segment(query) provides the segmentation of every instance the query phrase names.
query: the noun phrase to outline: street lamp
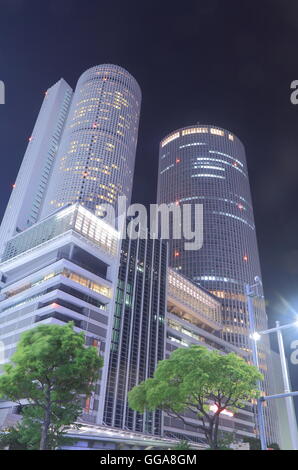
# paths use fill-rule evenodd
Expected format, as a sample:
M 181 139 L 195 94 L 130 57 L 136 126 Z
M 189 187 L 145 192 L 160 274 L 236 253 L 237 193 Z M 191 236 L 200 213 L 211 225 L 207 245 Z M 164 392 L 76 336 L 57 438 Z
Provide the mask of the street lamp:
M 293 400 L 293 396 L 296 395 L 296 392 L 291 392 L 290 388 L 290 382 L 286 358 L 282 333 L 282 330 L 290 328 L 294 326 L 297 327 L 298 323 L 297 321 L 289 324 L 284 325 L 280 325 L 280 321 L 276 321 L 276 327 L 258 333 L 261 335 L 268 334 L 276 332 L 277 336 L 282 373 L 284 389 L 282 396 L 278 396 L 285 398 L 286 405 L 291 439 L 293 449 L 298 450 L 297 422 L 295 416 L 295 410 Z M 275 397 L 273 396 L 272 398 L 266 397 L 270 399 Z
M 249 327 L 252 351 L 253 359 L 253 363 L 259 371 L 259 361 L 258 356 L 257 345 L 256 341 L 260 338 L 260 334 L 256 330 L 255 325 L 255 321 L 253 303 L 252 299 L 257 295 L 256 290 L 259 287 L 261 287 L 261 282 L 259 277 L 255 277 L 255 284 L 251 285 L 247 284 L 245 288 L 249 318 Z M 267 447 L 263 407 L 260 397 L 257 401 L 257 418 L 259 433 L 261 444 L 261 449 L 266 451 Z M 261 380 L 257 380 L 257 387 L 260 393 L 262 391 Z
M 257 412 L 261 445 L 262 450 L 266 450 L 267 448 L 262 402 L 274 398 L 285 398 L 291 438 L 293 449 L 297 450 L 298 446 L 297 425 L 295 417 L 295 411 L 292 397 L 298 393 L 296 392 L 290 392 L 290 384 L 282 334 L 282 330 L 290 328 L 294 326 L 298 327 L 298 321 L 284 325 L 280 325 L 280 321 L 276 321 L 276 327 L 266 330 L 257 332 L 255 328 L 255 322 L 252 298 L 257 296 L 256 288 L 261 285 L 260 279 L 256 276 L 254 285 L 246 285 L 246 291 L 249 320 L 250 337 L 252 346 L 253 360 L 254 365 L 259 369 L 259 365 L 257 347 L 257 342 L 261 337 L 263 335 L 276 332 L 278 341 L 279 353 L 280 357 L 284 388 L 284 393 L 276 395 L 262 397 L 258 399 Z M 258 388 L 261 392 L 261 383 L 258 381 Z

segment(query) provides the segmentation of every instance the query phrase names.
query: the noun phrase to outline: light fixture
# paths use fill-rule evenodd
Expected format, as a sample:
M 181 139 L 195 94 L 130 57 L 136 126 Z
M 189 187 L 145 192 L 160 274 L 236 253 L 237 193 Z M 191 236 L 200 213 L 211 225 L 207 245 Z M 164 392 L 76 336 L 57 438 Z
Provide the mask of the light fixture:
M 250 336 L 253 340 L 257 341 L 260 340 L 261 336 L 258 332 L 255 332 L 250 335 Z
M 234 415 L 234 413 L 226 409 L 224 409 L 219 413 L 221 414 L 228 415 L 226 416 L 233 417 Z M 215 414 L 218 410 L 218 406 L 215 404 L 214 404 L 209 407 L 210 411 L 214 412 Z

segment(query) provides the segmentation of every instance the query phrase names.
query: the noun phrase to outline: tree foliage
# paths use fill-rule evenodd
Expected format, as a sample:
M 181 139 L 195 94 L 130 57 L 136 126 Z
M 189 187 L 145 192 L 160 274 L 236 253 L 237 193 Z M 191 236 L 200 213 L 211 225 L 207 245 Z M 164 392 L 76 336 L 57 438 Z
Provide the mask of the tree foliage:
M 244 442 L 250 443 L 249 444 L 250 450 L 261 450 L 261 443 L 260 439 L 256 438 L 253 438 L 245 437 Z M 280 450 L 280 448 L 278 443 L 270 443 L 267 445 L 267 449 Z
M 261 443 L 260 439 L 254 438 L 245 437 L 244 442 L 248 443 L 249 445 L 249 449 L 252 450 L 261 450 Z
M 190 450 L 191 448 L 190 444 L 189 443 L 187 440 L 181 440 L 177 445 L 173 447 L 173 450 Z
M 193 346 L 189 348 L 180 348 L 175 350 L 168 359 L 159 362 L 153 377 L 148 379 L 132 389 L 129 393 L 129 406 L 133 409 L 142 413 L 146 410 L 152 411 L 158 408 L 166 411 L 169 415 L 180 418 L 184 423 L 204 432 L 208 443 L 211 449 L 218 449 L 218 438 L 219 416 L 227 408 L 232 411 L 242 407 L 244 401 L 249 401 L 259 395 L 256 385 L 258 380 L 263 380 L 262 376 L 256 368 L 250 365 L 234 353 L 224 355 L 200 346 Z M 192 423 L 184 416 L 186 412 L 190 413 L 199 418 L 196 424 Z M 210 405 L 216 405 L 216 412 L 210 412 Z
M 78 334 L 73 329 L 73 323 L 64 326 L 56 325 L 41 325 L 26 332 L 22 336 L 10 363 L 5 366 L 5 373 L 0 378 L 0 397 L 5 398 L 18 403 L 22 400 L 26 400 L 30 406 L 25 406 L 22 423 L 18 426 L 23 440 L 31 448 L 35 448 L 39 440 L 39 449 L 55 448 L 66 426 L 74 422 L 80 414 L 82 409 L 82 395 L 87 396 L 91 394 L 103 363 L 95 347 L 85 347 L 85 341 L 83 333 Z

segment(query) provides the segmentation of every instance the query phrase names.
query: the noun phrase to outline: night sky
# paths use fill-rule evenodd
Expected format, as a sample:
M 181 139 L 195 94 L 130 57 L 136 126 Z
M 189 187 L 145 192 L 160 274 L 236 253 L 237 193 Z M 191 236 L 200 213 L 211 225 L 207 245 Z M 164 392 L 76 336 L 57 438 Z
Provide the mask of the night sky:
M 297 214 L 298 184 L 298 107 L 290 103 L 290 83 L 298 77 L 298 3 L 294 0 L 220 0 L 173 1 L 34 0 L 0 0 L 0 79 L 6 84 L 6 104 L 0 106 L 0 152 L 1 158 L 0 187 L 1 193 L 0 216 L 2 216 L 46 89 L 62 77 L 73 87 L 82 72 L 93 65 L 111 63 L 123 66 L 136 78 L 142 90 L 143 96 L 133 198 L 137 202 L 147 204 L 156 200 L 158 145 L 164 135 L 178 128 L 199 122 L 223 127 L 235 133 L 245 145 L 248 163 L 265 291 L 270 322 L 284 313 L 283 322 L 291 318 L 290 307 L 281 301 L 281 295 L 293 308 L 298 310 L 298 219 Z

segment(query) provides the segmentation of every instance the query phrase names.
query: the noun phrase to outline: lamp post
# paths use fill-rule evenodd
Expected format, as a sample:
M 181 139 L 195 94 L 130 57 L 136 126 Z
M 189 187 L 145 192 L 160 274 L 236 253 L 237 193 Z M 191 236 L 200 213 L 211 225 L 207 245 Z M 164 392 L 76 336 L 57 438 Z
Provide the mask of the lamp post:
M 282 332 L 280 326 L 280 322 L 276 321 L 277 336 L 280 355 L 283 380 L 284 388 L 284 393 L 290 393 L 290 383 L 285 353 Z M 293 448 L 296 450 L 298 449 L 297 432 L 297 425 L 295 417 L 295 412 L 293 400 L 292 396 L 286 396 L 285 399 L 290 429 L 291 439 Z
M 284 390 L 282 394 L 276 395 L 271 396 L 273 397 L 263 397 L 263 399 L 280 398 L 285 398 L 288 419 L 290 432 L 291 441 L 293 449 L 298 450 L 298 441 L 297 424 L 295 414 L 295 410 L 293 400 L 293 396 L 297 396 L 297 392 L 291 392 L 290 387 L 290 383 L 287 364 L 282 333 L 282 330 L 298 326 L 298 321 L 288 324 L 284 325 L 280 325 L 280 321 L 276 321 L 276 327 L 263 331 L 259 332 L 259 336 L 276 332 L 277 336 L 281 366 Z
M 255 320 L 253 304 L 253 297 L 256 297 L 256 289 L 260 284 L 259 278 L 256 278 L 256 283 L 252 285 L 246 285 L 245 288 L 247 300 L 247 304 L 249 317 L 249 327 L 251 343 L 253 359 L 253 363 L 259 371 L 259 364 L 257 346 L 256 342 L 259 335 L 256 331 L 255 326 Z M 265 430 L 265 426 L 262 400 L 261 402 L 260 397 L 257 402 L 257 419 L 261 444 L 261 449 L 266 451 L 267 447 L 266 436 Z M 262 392 L 261 380 L 258 380 L 257 385 L 259 391 Z
M 259 365 L 257 347 L 257 342 L 261 337 L 261 335 L 270 334 L 276 332 L 277 336 L 284 388 L 284 393 L 265 397 L 258 398 L 257 413 L 262 451 L 267 449 L 262 402 L 274 398 L 285 398 L 290 432 L 293 449 L 298 450 L 298 441 L 297 426 L 293 401 L 293 396 L 297 395 L 297 392 L 290 392 L 290 384 L 282 334 L 282 330 L 290 328 L 298 325 L 298 321 L 284 325 L 280 325 L 280 321 L 276 321 L 276 327 L 267 330 L 256 332 L 255 325 L 254 309 L 253 307 L 252 298 L 257 296 L 256 292 L 256 288 L 261 285 L 259 278 L 256 278 L 256 283 L 252 285 L 246 285 L 245 288 L 246 293 L 249 318 L 249 326 L 253 357 L 253 363 L 259 370 Z M 258 388 L 261 392 L 261 383 L 258 381 Z

